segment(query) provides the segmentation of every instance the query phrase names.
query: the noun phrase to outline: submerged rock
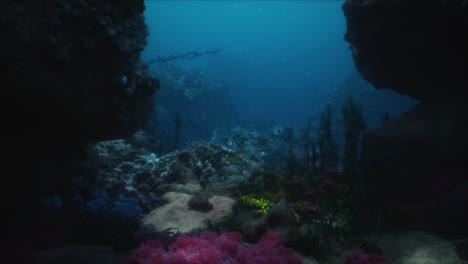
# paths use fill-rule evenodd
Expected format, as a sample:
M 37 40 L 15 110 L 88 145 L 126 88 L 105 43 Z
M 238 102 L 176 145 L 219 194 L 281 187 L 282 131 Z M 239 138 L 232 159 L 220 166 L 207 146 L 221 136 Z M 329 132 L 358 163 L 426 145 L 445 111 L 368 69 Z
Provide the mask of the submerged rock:
M 110 264 L 121 263 L 129 256 L 125 253 L 117 252 L 111 247 L 101 246 L 79 245 L 70 245 L 68 246 L 41 251 L 36 254 L 36 260 L 38 264 L 66 264 L 64 263 L 73 264 L 82 264 L 86 263 L 93 264 Z
M 82 158 L 81 144 L 130 136 L 147 122 L 153 111 L 153 96 L 159 85 L 158 81 L 150 77 L 146 65 L 140 61 L 140 53 L 145 46 L 148 33 L 143 16 L 144 0 L 94 1 L 85 0 L 11 1 L 0 0 L 0 43 L 2 95 L 8 102 L 4 116 L 4 136 L 9 140 L 2 146 L 7 155 L 6 170 L 14 172 L 3 178 L 3 184 L 15 192 L 3 193 L 1 206 L 10 212 L 4 239 L 9 242 L 18 241 L 36 241 L 37 231 L 46 228 L 39 223 L 30 221 L 30 215 L 38 213 L 37 200 L 59 194 L 66 197 L 65 185 L 70 184 L 70 178 L 80 173 L 76 161 Z
M 204 229 L 208 227 L 207 221 L 214 223 L 221 221 L 226 217 L 232 216 L 235 212 L 234 207 L 236 201 L 228 197 L 220 196 L 214 196 L 209 199 L 209 201 L 214 207 L 210 210 L 205 212 L 201 212 L 197 210 L 193 210 L 189 207 L 188 203 L 192 197 L 191 195 L 182 193 L 170 192 L 163 195 L 162 199 L 168 203 L 152 211 L 142 219 L 143 226 L 147 225 L 151 225 L 153 228 L 144 227 L 145 230 L 153 230 L 160 232 L 167 230 L 175 231 L 185 233 Z
M 202 194 L 197 194 L 191 197 L 188 203 L 189 208 L 193 210 L 197 210 L 202 212 L 206 212 L 211 210 L 213 209 L 213 205 L 209 200 L 211 197 L 211 195 L 200 193 Z
M 468 85 L 466 70 L 468 66 L 468 36 L 467 32 L 468 24 L 468 5 L 466 0 L 445 1 L 437 0 L 402 1 L 388 0 L 369 0 L 365 1 L 347 0 L 343 6 L 347 24 L 347 30 L 345 38 L 350 44 L 355 63 L 358 70 L 364 78 L 377 88 L 389 88 L 417 99 L 434 101 L 451 100 L 461 102 L 466 100 L 466 89 Z
M 289 246 L 293 246 L 300 240 L 300 225 L 293 211 L 291 210 L 292 206 L 283 201 L 274 206 L 264 215 L 258 220 L 246 224 L 243 229 L 243 233 L 247 241 L 252 242 L 259 240 L 264 235 L 269 232 L 274 232 L 278 234 L 282 243 Z
M 464 261 L 457 256 L 455 248 L 455 243 L 452 241 L 443 239 L 426 232 L 405 230 L 392 230 L 390 231 L 380 232 L 369 235 L 368 239 L 378 245 L 382 250 L 389 264 L 407 264 L 420 263 L 443 264 L 466 264 L 468 261 Z
M 142 63 L 139 57 L 146 44 L 148 31 L 143 18 L 144 0 L 102 1 L 80 1 L 54 0 L 45 2 L 29 1 L 1 1 L 0 20 L 0 54 L 2 58 L 2 85 L 9 88 L 4 90 L 4 95 L 14 107 L 9 111 L 15 114 L 6 117 L 11 129 L 8 133 L 22 140 L 30 140 L 31 145 L 45 144 L 49 147 L 54 144 L 65 145 L 126 137 L 131 135 L 151 117 L 154 91 L 159 87 L 158 81 L 149 76 L 147 66 Z
M 447 235 L 455 235 L 459 236 L 468 235 L 468 211 L 461 209 L 465 207 L 468 201 L 468 170 L 465 158 L 468 154 L 468 144 L 466 136 L 468 132 L 467 119 L 468 113 L 464 106 L 457 105 L 445 107 L 426 103 L 422 103 L 401 117 L 389 122 L 384 126 L 368 133 L 364 139 L 362 151 L 362 174 L 366 185 L 365 192 L 378 207 L 384 206 L 392 211 L 394 215 L 403 225 L 429 229 Z
M 237 195 L 239 185 L 246 185 L 250 179 L 260 171 L 260 164 L 243 157 L 241 153 L 233 151 L 220 145 L 203 142 L 197 142 L 182 150 L 171 152 L 161 157 L 142 148 L 133 146 L 123 139 L 103 142 L 90 146 L 89 152 L 93 161 L 87 164 L 88 170 L 83 177 L 88 178 L 94 178 L 97 171 L 97 185 L 115 196 L 122 194 L 129 197 L 134 197 L 141 201 L 143 208 L 148 211 L 154 208 L 151 198 L 168 192 L 175 191 L 193 194 L 199 192 L 231 196 Z
M 456 251 L 459 258 L 464 260 L 467 261 L 468 261 L 468 240 L 466 240 L 460 243 L 456 246 Z
M 373 202 L 377 208 L 389 209 L 399 226 L 414 227 L 433 230 L 445 235 L 468 236 L 468 211 L 460 209 L 468 203 L 468 168 L 466 161 L 468 146 L 468 110 L 466 106 L 468 81 L 466 70 L 468 66 L 468 41 L 466 28 L 468 28 L 468 6 L 465 0 L 448 1 L 432 0 L 408 1 L 378 0 L 359 1 L 347 0 L 343 6 L 347 22 L 347 30 L 345 38 L 350 44 L 356 66 L 361 75 L 376 88 L 389 88 L 423 101 L 407 113 L 366 134 L 363 139 L 362 156 L 362 168 L 363 182 L 361 186 L 368 200 Z

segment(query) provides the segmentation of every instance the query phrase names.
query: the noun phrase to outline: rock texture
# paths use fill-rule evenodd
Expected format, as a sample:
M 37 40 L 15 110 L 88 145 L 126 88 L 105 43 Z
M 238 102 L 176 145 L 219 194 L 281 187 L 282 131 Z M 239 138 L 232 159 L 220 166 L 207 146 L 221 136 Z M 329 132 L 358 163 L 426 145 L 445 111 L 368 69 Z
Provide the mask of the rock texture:
M 235 204 L 235 200 L 227 197 L 219 196 L 214 196 L 209 199 L 209 202 L 214 205 L 212 210 L 202 212 L 190 209 L 188 203 L 192 196 L 188 194 L 172 192 L 168 192 L 161 198 L 168 202 L 168 203 L 150 212 L 142 221 L 143 225 L 149 225 L 153 226 L 155 231 L 161 232 L 165 230 L 172 229 L 171 231 L 176 231 L 184 233 L 195 231 L 207 228 L 207 220 L 211 221 L 214 223 L 221 220 L 225 217 L 232 216 L 235 212 L 234 208 Z M 143 227 L 147 230 L 151 230 L 153 228 Z
M 366 236 L 366 240 L 378 246 L 382 251 L 386 259 L 385 264 L 466 264 L 468 262 L 458 257 L 455 249 L 456 241 L 447 240 L 426 232 L 407 230 L 392 229 L 384 231 L 371 233 Z M 354 249 L 342 249 L 339 253 L 332 256 L 327 260 L 327 264 L 341 264 L 346 263 L 346 258 L 353 253 Z
M 447 1 L 439 0 L 400 1 L 390 0 L 347 0 L 343 7 L 347 22 L 347 30 L 345 38 L 350 44 L 356 66 L 362 76 L 377 88 L 389 88 L 417 99 L 430 100 L 439 100 L 443 98 L 466 100 L 466 90 L 468 86 L 468 30 L 468 2 L 464 0 Z
M 389 209 L 400 225 L 434 230 L 446 235 L 468 236 L 468 211 L 461 209 L 468 202 L 468 166 L 465 158 L 468 153 L 468 110 L 466 106 L 468 82 L 468 30 L 468 0 L 449 1 L 435 0 L 413 1 L 369 0 L 365 1 L 347 0 L 343 6 L 348 28 L 344 39 L 350 42 L 356 66 L 362 76 L 377 88 L 389 88 L 423 101 L 407 113 L 364 136 L 362 151 L 362 171 L 364 186 L 363 190 L 369 201 L 373 201 L 378 208 L 384 207 Z
M 373 242 L 381 248 L 387 260 L 385 263 L 392 264 L 406 264 L 421 263 L 444 264 L 466 264 L 468 262 L 461 259 L 456 255 L 455 244 L 453 241 L 443 239 L 428 233 L 420 231 L 396 230 L 390 230 L 392 231 L 387 231 L 369 234 L 369 240 Z
M 39 199 L 62 193 L 65 197 L 64 187 L 72 176 L 79 174 L 79 169 L 75 162 L 82 153 L 79 149 L 79 144 L 130 136 L 148 120 L 152 112 L 153 95 L 160 83 L 148 75 L 147 67 L 139 60 L 140 53 L 146 44 L 147 29 L 143 18 L 144 0 L 52 0 L 44 1 L 26 0 L 20 1 L 0 0 L 0 70 L 3 104 L 3 136 L 6 140 L 2 146 L 7 157 L 5 170 L 11 172 L 1 180 L 4 186 L 10 191 L 1 193 L 1 205 L 9 214 L 4 240 L 12 244 L 17 240 L 20 245 L 27 241 L 33 245 L 33 239 L 44 226 L 30 220 L 30 216 L 39 214 L 37 204 Z
M 64 247 L 41 251 L 36 256 L 36 263 L 43 264 L 62 264 L 66 263 L 73 264 L 93 263 L 108 264 L 122 263 L 128 257 L 126 253 L 116 252 L 112 247 L 97 246 L 75 245 L 71 245 Z
M 144 0 L 88 1 L 54 0 L 52 1 L 0 1 L 0 47 L 2 82 L 4 88 L 4 96 L 15 107 L 9 111 L 13 113 L 4 120 L 12 136 L 36 143 L 50 144 L 57 140 L 62 144 L 89 142 L 130 136 L 148 120 L 152 111 L 153 94 L 160 84 L 148 75 L 147 66 L 140 61 L 139 56 L 146 44 L 147 29 L 142 13 L 144 9 Z
M 261 162 L 249 159 L 239 152 L 235 152 L 228 148 L 223 146 L 200 141 L 192 144 L 185 149 L 174 151 L 162 156 L 158 156 L 142 148 L 129 144 L 129 140 L 112 140 L 90 145 L 88 150 L 91 158 L 85 166 L 89 168 L 81 168 L 83 181 L 94 181 L 98 187 L 106 190 L 109 194 L 117 196 L 121 194 L 138 199 L 146 212 L 155 208 L 151 197 L 158 197 L 167 192 L 175 191 L 193 194 L 202 190 L 204 193 L 219 194 L 231 197 L 238 195 L 239 186 L 250 184 L 251 180 L 261 171 Z
M 390 121 L 384 126 L 368 133 L 364 138 L 362 154 L 362 174 L 367 185 L 366 191 L 378 205 L 385 205 L 401 213 L 402 220 L 415 227 L 423 227 L 438 231 L 460 235 L 467 232 L 468 212 L 461 209 L 468 203 L 468 182 L 466 158 L 468 154 L 467 143 L 468 127 L 468 114 L 463 105 L 444 106 L 421 103 L 411 111 L 394 120 Z
M 243 227 L 243 231 L 246 241 L 252 242 L 257 241 L 264 235 L 269 232 L 274 232 L 278 234 L 282 243 L 289 246 L 293 246 L 298 243 L 300 236 L 300 224 L 291 209 L 291 205 L 287 204 L 284 200 L 273 207 L 264 215 L 258 220 L 247 224 Z

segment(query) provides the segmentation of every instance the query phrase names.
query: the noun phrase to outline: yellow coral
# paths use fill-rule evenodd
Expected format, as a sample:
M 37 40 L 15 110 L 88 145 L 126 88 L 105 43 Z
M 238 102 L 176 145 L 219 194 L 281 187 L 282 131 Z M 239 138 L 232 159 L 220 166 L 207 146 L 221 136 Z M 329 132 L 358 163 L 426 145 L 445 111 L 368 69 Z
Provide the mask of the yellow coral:
M 240 199 L 240 205 L 248 208 L 252 210 L 254 214 L 261 215 L 265 214 L 270 208 L 271 208 L 272 204 L 269 200 L 261 198 L 257 198 L 253 195 L 245 195 L 247 196 L 242 196 Z

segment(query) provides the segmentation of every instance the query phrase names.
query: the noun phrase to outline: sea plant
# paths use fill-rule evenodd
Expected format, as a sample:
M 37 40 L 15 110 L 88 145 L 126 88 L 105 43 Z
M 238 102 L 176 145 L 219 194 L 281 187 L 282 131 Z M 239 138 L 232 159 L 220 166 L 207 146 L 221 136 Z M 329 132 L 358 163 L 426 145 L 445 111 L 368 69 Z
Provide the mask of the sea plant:
M 344 174 L 350 186 L 353 186 L 357 176 L 359 172 L 358 169 L 359 158 L 359 154 L 361 139 L 363 132 L 366 126 L 362 112 L 361 108 L 354 103 L 351 96 L 349 97 L 347 103 L 343 106 L 342 111 L 343 121 L 345 133 L 344 136 L 345 141 L 344 145 L 343 158 L 343 166 Z
M 325 109 L 320 118 L 319 139 L 319 150 L 321 163 L 319 168 L 323 171 L 328 168 L 337 168 L 339 158 L 338 153 L 338 146 L 336 142 L 333 137 L 332 125 L 333 119 L 333 112 L 330 105 L 328 104 Z

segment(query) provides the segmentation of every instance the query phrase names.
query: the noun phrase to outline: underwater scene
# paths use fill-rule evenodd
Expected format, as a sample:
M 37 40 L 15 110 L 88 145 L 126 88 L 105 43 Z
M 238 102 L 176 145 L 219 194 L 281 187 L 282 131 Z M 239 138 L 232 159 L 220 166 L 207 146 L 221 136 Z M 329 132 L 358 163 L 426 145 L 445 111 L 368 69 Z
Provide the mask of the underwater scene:
M 5 263 L 49 264 L 468 264 L 468 97 L 468 0 L 425 0 L 403 1 L 389 0 L 223 0 L 217 1 L 199 0 L 0 0 L 0 43 L 4 115 L 4 164 L 1 199 L 4 223 L 0 251 Z

